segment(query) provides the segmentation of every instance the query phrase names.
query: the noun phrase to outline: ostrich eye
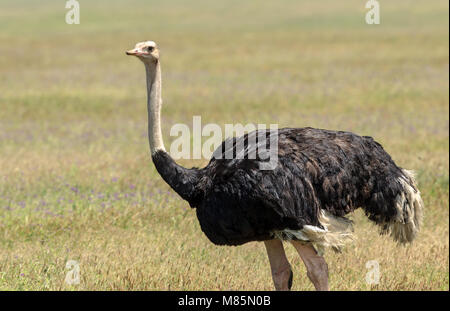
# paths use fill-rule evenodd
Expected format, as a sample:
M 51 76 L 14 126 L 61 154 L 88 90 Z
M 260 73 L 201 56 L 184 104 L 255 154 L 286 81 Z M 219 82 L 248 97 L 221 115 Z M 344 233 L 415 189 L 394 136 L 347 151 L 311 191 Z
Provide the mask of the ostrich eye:
M 150 46 L 146 49 L 150 52 L 153 52 L 154 48 L 155 47 Z

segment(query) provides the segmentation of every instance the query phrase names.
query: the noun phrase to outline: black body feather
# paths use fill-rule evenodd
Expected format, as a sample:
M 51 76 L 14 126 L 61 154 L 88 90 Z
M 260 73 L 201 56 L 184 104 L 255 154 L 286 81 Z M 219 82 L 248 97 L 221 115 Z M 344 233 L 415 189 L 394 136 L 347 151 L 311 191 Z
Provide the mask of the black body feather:
M 395 200 L 404 190 L 398 179 L 403 178 L 414 188 L 414 185 L 379 144 L 370 137 L 362 137 L 352 133 L 309 128 L 286 128 L 278 130 L 278 164 L 274 170 L 260 170 L 258 166 L 260 159 L 252 160 L 247 158 L 230 160 L 213 158 L 204 169 L 186 169 L 176 164 L 166 152 L 158 151 L 153 156 L 153 160 L 159 173 L 172 188 L 196 210 L 202 230 L 213 243 L 220 245 L 238 245 L 251 241 L 259 241 L 273 238 L 273 231 L 286 229 L 299 230 L 306 225 L 321 227 L 318 216 L 320 209 L 326 210 L 333 215 L 342 217 L 362 206 L 369 218 L 379 224 L 391 221 L 396 215 Z

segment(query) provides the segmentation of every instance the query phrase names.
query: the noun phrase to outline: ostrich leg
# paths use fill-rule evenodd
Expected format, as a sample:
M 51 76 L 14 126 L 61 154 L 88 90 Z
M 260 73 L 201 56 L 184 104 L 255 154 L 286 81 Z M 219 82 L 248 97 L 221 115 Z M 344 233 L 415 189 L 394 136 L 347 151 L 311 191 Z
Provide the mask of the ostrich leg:
M 328 283 L 328 266 L 323 257 L 318 255 L 316 251 L 312 245 L 304 244 L 297 241 L 291 241 L 293 245 L 296 249 L 304 263 L 306 267 L 307 271 L 307 275 L 317 290 L 321 291 L 325 291 L 329 290 Z
M 285 254 L 282 242 L 278 239 L 264 241 L 268 256 L 271 268 L 273 282 L 276 290 L 282 290 L 286 291 L 291 289 L 293 276 L 290 265 Z

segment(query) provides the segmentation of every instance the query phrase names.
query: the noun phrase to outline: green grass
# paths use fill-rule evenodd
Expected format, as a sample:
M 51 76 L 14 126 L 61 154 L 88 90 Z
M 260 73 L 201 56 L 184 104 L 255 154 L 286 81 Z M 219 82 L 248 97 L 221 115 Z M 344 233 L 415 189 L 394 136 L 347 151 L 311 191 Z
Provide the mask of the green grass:
M 0 174 L 0 290 L 269 290 L 273 288 L 266 254 L 262 243 L 249 243 L 240 247 L 218 247 L 211 244 L 200 230 L 194 211 L 174 194 L 158 175 L 150 159 L 146 134 L 145 78 L 143 65 L 123 53 L 138 41 L 154 40 L 161 46 L 163 78 L 163 130 L 167 148 L 174 137 L 169 136 L 171 125 L 182 122 L 192 125 L 192 115 L 201 115 L 203 123 L 277 123 L 282 126 L 301 127 L 305 126 L 352 131 L 362 135 L 371 135 L 382 144 L 400 166 L 417 171 L 419 185 L 426 205 L 423 231 L 415 243 L 407 247 L 398 246 L 388 238 L 378 236 L 376 228 L 358 211 L 354 216 L 357 240 L 338 255 L 328 251 L 325 256 L 330 268 L 330 285 L 332 290 L 449 290 L 449 107 L 448 2 L 442 0 L 381 2 L 381 25 L 365 25 L 364 1 L 228 1 L 220 4 L 213 1 L 137 1 L 81 1 L 81 25 L 66 25 L 64 2 L 47 0 L 38 3 L 22 0 L 5 0 L 0 3 Z M 304 268 L 293 248 L 287 244 L 287 252 L 294 269 L 294 290 L 312 290 Z M 80 261 L 81 284 L 72 286 L 65 285 L 66 262 L 71 259 Z M 378 286 L 366 285 L 366 264 L 370 260 L 379 260 L 382 280 Z M 182 160 L 181 164 L 188 166 L 206 165 L 206 160 Z

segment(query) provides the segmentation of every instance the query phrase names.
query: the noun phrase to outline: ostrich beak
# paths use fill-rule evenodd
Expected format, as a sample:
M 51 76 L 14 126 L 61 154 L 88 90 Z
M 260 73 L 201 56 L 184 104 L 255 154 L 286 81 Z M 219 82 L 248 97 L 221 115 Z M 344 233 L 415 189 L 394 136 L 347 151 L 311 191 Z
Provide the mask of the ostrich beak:
M 126 51 L 126 55 L 136 55 L 138 54 L 138 50 L 137 49 L 134 49 Z

